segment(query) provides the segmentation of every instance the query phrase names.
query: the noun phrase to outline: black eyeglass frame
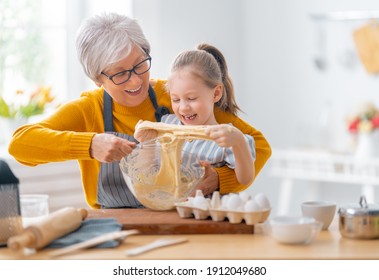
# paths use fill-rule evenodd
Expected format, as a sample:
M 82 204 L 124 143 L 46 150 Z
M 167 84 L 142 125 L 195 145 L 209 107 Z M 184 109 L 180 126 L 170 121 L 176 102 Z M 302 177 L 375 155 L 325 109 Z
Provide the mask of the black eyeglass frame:
M 132 73 L 134 73 L 137 75 L 141 75 L 149 71 L 151 67 L 151 60 L 152 60 L 151 56 L 148 55 L 148 57 L 139 63 L 135 65 L 132 69 L 126 70 L 121 71 L 110 76 L 109 76 L 102 71 L 101 74 L 105 76 L 110 80 L 116 85 L 120 85 L 125 83 L 129 81 L 131 77 Z M 124 73 L 129 73 L 129 77 L 124 81 L 120 83 L 117 83 L 112 79 L 116 76 L 122 74 L 126 74 Z M 149 66 L 147 70 L 142 72 L 136 72 L 136 68 L 137 70 L 142 64 L 147 62 L 148 60 L 149 62 Z

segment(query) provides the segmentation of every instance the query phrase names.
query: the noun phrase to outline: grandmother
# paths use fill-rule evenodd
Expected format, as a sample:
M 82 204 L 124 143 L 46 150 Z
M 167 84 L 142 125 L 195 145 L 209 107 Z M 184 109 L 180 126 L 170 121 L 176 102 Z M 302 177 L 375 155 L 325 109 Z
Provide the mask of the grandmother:
M 61 106 L 50 116 L 40 122 L 23 126 L 16 130 L 9 146 L 9 152 L 20 163 L 30 166 L 60 161 L 75 160 L 79 163 L 86 200 L 89 206 L 97 208 L 142 207 L 127 187 L 119 168 L 119 160 L 130 153 L 136 145 L 136 140 L 132 137 L 135 126 L 139 120 L 159 121 L 163 114 L 172 113 L 170 97 L 165 88 L 166 80 L 150 80 L 149 71 L 151 66 L 150 45 L 138 23 L 134 20 L 123 15 L 112 13 L 105 13 L 87 19 L 80 28 L 77 37 L 77 50 L 80 61 L 86 74 L 98 86 L 94 90 L 82 93 L 80 97 Z M 207 165 L 205 175 L 198 187 L 206 195 L 218 190 L 222 193 L 239 192 L 249 187 L 238 184 L 234 171 L 226 167 L 214 168 Z M 216 110 L 216 118 L 219 123 L 231 123 L 243 132 L 254 137 L 256 148 L 255 170 L 258 174 L 272 153 L 270 147 L 262 134 L 239 118 L 221 110 Z

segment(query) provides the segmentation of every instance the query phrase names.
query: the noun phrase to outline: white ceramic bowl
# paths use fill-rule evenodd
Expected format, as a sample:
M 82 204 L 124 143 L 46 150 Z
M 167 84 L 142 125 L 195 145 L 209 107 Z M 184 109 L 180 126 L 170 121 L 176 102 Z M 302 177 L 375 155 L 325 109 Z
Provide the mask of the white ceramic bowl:
M 306 201 L 308 202 L 303 202 L 301 205 L 301 210 L 303 214 L 303 216 L 312 217 L 319 221 L 323 223 L 323 227 L 322 230 L 327 230 L 332 221 L 335 216 L 336 210 L 336 204 L 335 202 L 327 201 Z
M 273 218 L 268 221 L 268 230 L 272 237 L 276 240 L 281 243 L 294 244 L 307 244 L 312 242 L 316 238 L 322 227 L 322 222 L 317 221 L 313 218 L 309 217 L 302 217 L 282 216 L 278 216 Z

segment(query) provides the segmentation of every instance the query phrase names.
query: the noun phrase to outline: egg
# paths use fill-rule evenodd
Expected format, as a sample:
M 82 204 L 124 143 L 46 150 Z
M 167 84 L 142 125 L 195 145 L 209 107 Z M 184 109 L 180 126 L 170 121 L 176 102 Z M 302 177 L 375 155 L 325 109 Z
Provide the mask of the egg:
M 250 194 L 249 194 L 245 191 L 241 192 L 240 191 L 239 195 L 242 200 L 242 201 L 246 203 L 250 198 Z
M 262 210 L 261 206 L 254 200 L 249 200 L 245 203 L 244 207 L 244 211 L 247 212 L 256 212 Z
M 204 209 L 204 210 L 208 209 L 208 203 L 207 199 L 203 196 L 198 195 L 200 196 L 195 196 L 195 197 L 192 201 L 192 205 L 197 208 Z
M 270 203 L 266 195 L 262 193 L 259 193 L 255 195 L 253 200 L 262 208 L 260 209 L 267 209 L 271 208 Z
M 230 194 L 227 203 L 226 208 L 229 210 L 237 211 L 241 209 L 239 208 L 242 208 L 243 202 L 239 195 L 237 194 Z
M 221 198 L 221 208 L 226 209 L 227 209 L 227 202 L 229 198 L 229 195 L 223 195 Z

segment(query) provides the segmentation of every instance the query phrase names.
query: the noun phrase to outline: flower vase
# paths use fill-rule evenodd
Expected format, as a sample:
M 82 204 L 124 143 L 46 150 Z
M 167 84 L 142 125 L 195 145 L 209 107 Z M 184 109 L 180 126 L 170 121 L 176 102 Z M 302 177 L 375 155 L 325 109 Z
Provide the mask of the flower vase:
M 362 160 L 366 159 L 371 158 L 379 157 L 379 130 L 377 131 L 364 133 L 360 133 L 358 136 L 358 140 L 356 149 L 355 154 L 356 158 Z

